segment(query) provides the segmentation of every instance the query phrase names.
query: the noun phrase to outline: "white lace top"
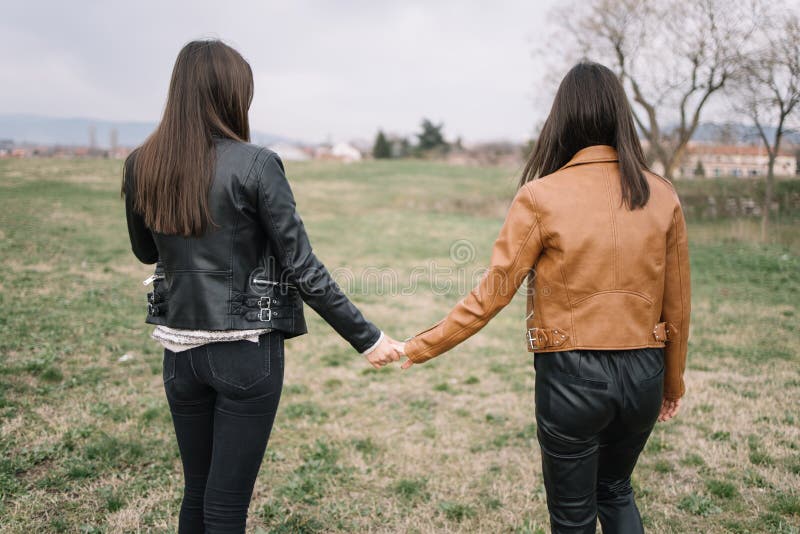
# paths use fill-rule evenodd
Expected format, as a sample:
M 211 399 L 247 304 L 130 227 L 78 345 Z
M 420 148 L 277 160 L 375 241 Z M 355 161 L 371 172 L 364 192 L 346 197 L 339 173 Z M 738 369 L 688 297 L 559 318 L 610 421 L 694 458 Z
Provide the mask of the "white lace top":
M 260 335 L 272 331 L 268 329 L 238 330 L 215 331 L 175 329 L 158 324 L 150 336 L 171 352 L 180 352 L 192 349 L 209 343 L 245 340 L 257 343 Z
M 260 335 L 272 331 L 270 329 L 235 330 L 219 331 L 191 330 L 170 328 L 166 326 L 157 325 L 150 336 L 157 341 L 165 348 L 173 352 L 181 352 L 205 345 L 210 343 L 246 340 L 252 342 L 257 343 Z M 382 331 L 380 337 L 373 345 L 361 354 L 366 355 L 370 353 L 380 344 L 384 337 L 384 333 Z

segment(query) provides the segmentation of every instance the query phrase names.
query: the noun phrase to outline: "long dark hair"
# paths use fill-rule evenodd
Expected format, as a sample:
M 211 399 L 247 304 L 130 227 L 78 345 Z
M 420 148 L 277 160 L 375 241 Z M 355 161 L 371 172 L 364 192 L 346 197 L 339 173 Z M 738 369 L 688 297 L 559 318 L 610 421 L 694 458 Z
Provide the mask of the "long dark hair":
M 617 149 L 620 173 L 622 200 L 630 210 L 646 206 L 651 191 L 643 172 L 648 166 L 634 124 L 631 109 L 624 88 L 615 74 L 605 66 L 591 62 L 581 62 L 573 67 L 562 80 L 555 97 L 551 110 L 524 170 L 520 182 L 520 187 L 531 180 L 553 173 L 566 164 L 580 150 L 591 145 L 609 145 Z
M 253 96 L 253 78 L 250 66 L 237 51 L 219 40 L 200 40 L 187 43 L 177 56 L 171 78 L 167 100 L 162 119 L 155 131 L 129 157 L 123 174 L 133 171 L 133 189 L 125 191 L 129 177 L 123 176 L 123 194 L 133 194 L 135 210 L 141 213 L 147 226 L 155 232 L 189 237 L 202 235 L 212 223 L 208 195 L 213 179 L 215 158 L 213 137 L 218 136 L 246 142 L 250 139 L 248 112 Z

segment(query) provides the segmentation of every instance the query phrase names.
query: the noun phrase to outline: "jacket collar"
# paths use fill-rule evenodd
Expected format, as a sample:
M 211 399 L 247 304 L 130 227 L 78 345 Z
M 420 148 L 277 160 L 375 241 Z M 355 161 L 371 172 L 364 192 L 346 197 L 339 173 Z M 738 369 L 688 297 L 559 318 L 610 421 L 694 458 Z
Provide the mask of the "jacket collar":
M 578 165 L 590 163 L 609 162 L 613 162 L 618 161 L 617 151 L 614 147 L 607 145 L 594 145 L 582 149 L 577 152 L 567 164 L 562 167 L 562 169 Z

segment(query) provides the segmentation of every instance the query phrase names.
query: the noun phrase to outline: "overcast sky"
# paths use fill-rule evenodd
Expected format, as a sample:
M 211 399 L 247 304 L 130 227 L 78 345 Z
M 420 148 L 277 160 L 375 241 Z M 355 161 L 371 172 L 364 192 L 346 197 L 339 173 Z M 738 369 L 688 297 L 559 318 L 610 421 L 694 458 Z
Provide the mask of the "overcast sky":
M 86 117 L 115 120 L 159 120 L 174 59 L 184 42 L 199 37 L 219 37 L 240 50 L 254 70 L 256 92 L 250 116 L 253 129 L 309 141 L 371 139 L 379 127 L 402 134 L 414 133 L 423 115 L 444 123 L 448 138 L 521 140 L 531 135 L 549 105 L 550 95 L 542 95 L 547 61 L 532 51 L 541 44 L 552 0 L 436 0 L 383 1 L 379 0 L 187 1 L 0 1 L 0 113 L 30 113 L 61 117 Z

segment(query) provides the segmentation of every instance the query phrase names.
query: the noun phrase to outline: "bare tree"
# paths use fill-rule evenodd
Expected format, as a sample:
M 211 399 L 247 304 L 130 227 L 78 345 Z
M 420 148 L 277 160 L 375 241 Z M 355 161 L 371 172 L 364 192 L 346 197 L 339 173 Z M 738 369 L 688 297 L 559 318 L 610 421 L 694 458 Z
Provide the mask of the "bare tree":
M 735 107 L 753 123 L 768 155 L 768 167 L 765 185 L 761 226 L 761 240 L 766 241 L 768 234 L 771 208 L 773 203 L 775 177 L 774 172 L 775 162 L 780 152 L 783 137 L 787 130 L 790 118 L 800 110 L 800 20 L 797 14 L 785 9 L 773 13 L 764 23 L 755 37 L 756 48 L 744 56 L 740 73 L 736 78 L 732 95 L 736 102 Z
M 659 161 L 666 177 L 672 178 L 700 121 L 702 112 L 714 95 L 727 84 L 738 68 L 737 45 L 753 31 L 755 15 L 751 5 L 733 0 L 591 0 L 572 4 L 568 8 L 572 16 L 558 16 L 561 25 L 573 38 L 577 47 L 568 52 L 571 60 L 586 58 L 602 62 L 616 71 L 632 99 L 636 124 L 649 145 L 648 154 L 650 161 Z

